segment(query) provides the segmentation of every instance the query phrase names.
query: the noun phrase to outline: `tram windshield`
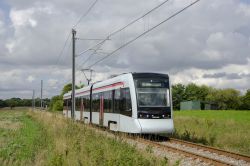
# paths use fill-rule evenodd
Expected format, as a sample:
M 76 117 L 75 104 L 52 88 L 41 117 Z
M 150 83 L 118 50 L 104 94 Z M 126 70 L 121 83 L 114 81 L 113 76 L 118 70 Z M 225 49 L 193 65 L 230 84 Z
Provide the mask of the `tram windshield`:
M 138 106 L 141 107 L 169 107 L 170 105 L 170 97 L 168 85 L 168 81 L 160 80 L 138 80 L 136 81 L 137 87 L 137 94 Z

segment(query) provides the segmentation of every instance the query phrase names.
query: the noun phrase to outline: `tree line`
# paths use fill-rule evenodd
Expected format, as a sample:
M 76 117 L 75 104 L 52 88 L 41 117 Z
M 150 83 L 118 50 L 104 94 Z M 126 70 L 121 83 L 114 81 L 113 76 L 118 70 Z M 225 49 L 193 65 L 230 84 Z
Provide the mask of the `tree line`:
M 27 99 L 15 98 L 12 98 L 4 100 L 0 99 L 0 108 L 9 107 L 12 109 L 12 108 L 17 107 L 31 107 L 32 105 L 32 99 Z M 43 99 L 43 105 L 45 108 L 46 104 L 48 107 L 50 103 L 50 99 L 46 98 L 47 99 Z M 41 104 L 40 99 L 41 98 L 36 98 L 35 101 L 35 105 L 36 107 L 40 107 Z
M 217 106 L 219 110 L 250 110 L 250 90 L 249 88 L 245 94 L 241 94 L 238 90 L 230 88 L 224 89 L 218 89 L 204 85 L 200 85 L 200 86 L 193 83 L 190 84 L 186 85 L 180 84 L 176 84 L 172 86 L 172 97 L 174 110 L 180 110 L 180 102 L 185 101 L 202 101 L 206 102 L 215 103 Z
M 226 89 L 218 89 L 204 85 L 197 85 L 193 83 L 186 85 L 180 84 L 176 84 L 172 86 L 172 94 L 173 106 L 174 110 L 180 110 L 180 102 L 185 101 L 201 101 L 215 103 L 218 107 L 218 109 L 223 110 L 250 110 L 250 89 L 247 90 L 245 94 L 241 94 L 238 90 L 230 88 Z M 71 90 L 71 84 L 66 84 L 63 88 L 60 95 L 55 96 L 50 99 L 43 99 L 43 106 L 47 105 L 50 111 L 59 111 L 63 109 L 63 95 Z M 0 100 L 0 108 L 7 107 L 27 107 L 32 106 L 32 99 L 10 98 L 12 99 Z M 35 102 L 36 107 L 40 107 L 40 99 L 36 97 Z M 76 86 L 76 89 L 82 88 L 83 86 Z

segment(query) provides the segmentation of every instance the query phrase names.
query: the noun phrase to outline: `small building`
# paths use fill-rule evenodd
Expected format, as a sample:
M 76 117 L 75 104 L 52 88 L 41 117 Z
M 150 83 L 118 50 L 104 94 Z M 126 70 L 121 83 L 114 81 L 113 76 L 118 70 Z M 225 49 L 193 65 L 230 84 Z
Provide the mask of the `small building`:
M 213 103 L 214 102 L 209 102 L 201 101 L 197 100 L 199 101 L 184 101 L 180 103 L 180 110 L 217 110 L 217 104 Z

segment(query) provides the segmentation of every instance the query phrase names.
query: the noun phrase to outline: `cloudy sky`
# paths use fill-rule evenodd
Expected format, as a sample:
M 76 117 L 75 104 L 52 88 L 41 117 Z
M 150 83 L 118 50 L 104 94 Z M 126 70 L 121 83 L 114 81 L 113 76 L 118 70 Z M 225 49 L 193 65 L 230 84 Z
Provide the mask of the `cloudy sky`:
M 117 52 L 109 58 L 93 67 L 94 73 L 93 78 L 95 82 L 106 78 L 113 74 L 129 72 L 158 72 L 170 74 L 173 83 L 181 83 L 185 84 L 192 83 L 203 84 L 219 88 L 235 88 L 243 92 L 250 87 L 250 0 L 202 0 L 201 1 L 176 17 L 165 23 L 131 44 Z M 59 93 L 63 85 L 71 80 L 71 37 L 67 40 L 64 51 L 60 54 L 72 27 L 95 0 L 0 0 L 0 98 L 7 98 L 14 97 L 31 98 L 33 89 L 37 90 L 35 96 L 39 96 L 40 79 L 44 81 L 44 97 L 50 97 Z M 163 0 L 128 0 L 124 1 L 118 0 L 99 0 L 89 14 L 81 20 L 79 24 L 75 27 L 77 32 L 76 37 L 84 39 L 105 38 L 111 33 L 139 17 L 154 7 L 163 2 Z M 192 0 L 170 0 L 160 8 L 119 33 L 113 36 L 102 45 L 95 53 L 91 50 L 76 58 L 78 72 L 76 73 L 77 81 L 85 83 L 84 76 L 79 70 L 87 67 L 114 50 L 152 27 L 192 2 Z M 99 41 L 76 40 L 76 50 L 77 54 L 95 45 Z

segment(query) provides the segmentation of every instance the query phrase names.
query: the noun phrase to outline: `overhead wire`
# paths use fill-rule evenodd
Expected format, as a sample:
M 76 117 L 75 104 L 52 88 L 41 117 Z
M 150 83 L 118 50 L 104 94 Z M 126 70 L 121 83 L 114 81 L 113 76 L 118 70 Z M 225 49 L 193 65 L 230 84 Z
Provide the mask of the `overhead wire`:
M 57 65 L 58 65 L 59 62 L 61 57 L 62 57 L 64 51 L 68 41 L 70 37 L 70 32 L 69 32 L 63 46 L 60 52 L 59 53 L 56 63 L 55 67 Z
M 109 35 L 110 37 L 120 32 L 133 24 L 143 18 L 157 9 L 169 1 L 170 0 L 166 0 L 164 1 L 147 12 L 141 16 L 132 21 L 123 27 L 113 32 Z
M 127 42 L 121 46 L 105 56 L 92 64 L 89 66 L 87 67 L 90 68 L 104 60 L 112 55 L 119 50 L 125 47 L 138 39 L 148 33 L 154 29 L 158 27 L 164 23 L 168 21 L 173 18 L 187 9 L 200 1 L 201 0 L 197 0 L 195 1 L 190 4 L 186 6 L 180 10 L 176 12 L 164 20 L 160 22 L 160 23 L 156 25 L 144 32 L 133 39 Z
M 99 0 L 95 0 L 91 5 L 86 12 L 82 14 L 82 17 L 81 15 L 78 21 L 77 21 L 75 25 L 73 25 L 73 28 L 77 28 L 75 27 L 80 23 L 83 18 L 87 16 L 92 9 L 96 4 L 98 1 Z
M 192 3 L 188 5 L 182 9 L 172 15 L 158 24 L 154 26 L 146 31 L 139 35 L 135 38 L 129 41 L 105 56 L 87 67 L 90 68 L 94 66 L 112 55 L 118 51 L 119 50 L 125 47 L 133 42 L 139 38 L 143 36 L 159 26 L 164 23 L 176 16 L 182 12 L 195 4 L 201 0 L 197 0 Z M 133 24 L 144 17 L 152 12 L 157 9 L 164 4 L 170 0 L 165 0 L 160 4 L 155 7 L 144 14 L 136 19 L 132 21 L 123 27 L 111 33 L 104 39 L 100 42 L 93 46 L 78 54 L 78 56 L 79 56 L 87 52 L 92 49 L 95 50 L 83 63 L 82 65 L 86 63 L 91 56 L 92 55 L 96 53 L 95 47 L 99 46 L 99 48 L 107 41 L 105 40 L 110 40 L 110 37 L 120 32 Z M 86 16 L 95 5 L 96 4 L 98 0 L 96 0 L 90 7 L 85 14 L 82 15 L 78 21 L 73 27 L 75 27 L 78 25 L 82 18 Z M 65 43 L 66 43 L 68 39 L 67 39 Z
M 77 26 L 81 21 L 84 17 L 86 17 L 96 4 L 98 1 L 99 0 L 95 0 L 87 10 L 86 12 L 82 14 L 78 20 L 72 27 L 72 28 L 76 28 Z M 58 65 L 61 58 L 63 54 L 69 40 L 70 36 L 71 33 L 69 32 L 62 48 L 58 55 L 58 57 L 56 61 L 56 65 L 54 66 L 57 66 Z M 71 81 L 69 80 L 67 81 L 65 82 L 67 82 Z
M 64 49 L 66 49 L 66 53 L 65 54 L 67 55 L 70 49 L 71 45 L 69 43 L 67 48 Z M 63 65 L 63 61 L 64 63 L 65 61 L 66 56 L 61 62 Z M 71 39 L 70 41 L 72 41 Z M 62 57 L 63 59 L 63 56 Z
M 87 58 L 84 62 L 83 60 L 83 63 L 82 63 L 76 67 L 80 68 L 81 67 L 89 61 L 91 57 L 95 54 L 97 54 L 97 50 L 101 48 L 100 47 L 105 43 L 105 41 L 103 42 L 96 47 L 98 48 L 94 49 L 94 50 Z
M 76 40 L 80 40 L 87 41 L 85 40 L 94 41 L 100 41 L 105 39 L 95 38 L 76 38 Z
M 86 17 L 92 9 L 96 4 L 98 1 L 99 0 L 95 0 L 87 10 L 86 12 L 81 15 L 79 19 L 75 24 L 76 25 L 71 26 L 74 28 L 76 28 L 76 27 L 84 17 Z M 56 65 L 58 65 L 60 59 L 64 51 L 68 41 L 70 37 L 70 34 L 72 33 L 69 32 L 62 48 L 60 52 L 59 53 L 57 60 Z
M 89 48 L 79 53 L 78 56 L 79 56 L 89 51 L 89 50 L 94 48 L 99 45 L 103 43 L 107 40 L 110 40 L 110 37 L 120 32 L 133 24 L 141 19 L 154 11 L 169 1 L 170 0 L 166 0 L 164 1 L 147 12 L 139 17 L 133 20 L 129 23 L 121 28 L 120 28 L 117 30 L 116 30 L 108 35 L 105 39 L 93 46 L 92 46 Z
M 84 71 L 81 72 L 83 73 L 86 80 L 88 80 L 88 78 Z

